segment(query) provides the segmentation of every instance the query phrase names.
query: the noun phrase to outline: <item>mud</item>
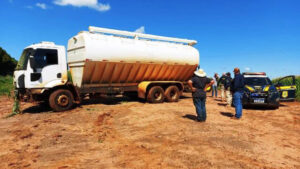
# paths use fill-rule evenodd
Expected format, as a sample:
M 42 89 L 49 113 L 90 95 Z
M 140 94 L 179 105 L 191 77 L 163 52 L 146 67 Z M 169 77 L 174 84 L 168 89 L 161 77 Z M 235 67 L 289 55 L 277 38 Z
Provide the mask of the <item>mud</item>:
M 207 97 L 207 120 L 204 124 L 195 121 L 196 115 L 190 94 L 186 94 L 178 103 L 149 104 L 137 100 L 119 97 L 115 98 L 103 98 L 84 102 L 83 104 L 69 111 L 56 113 L 45 106 L 26 103 L 21 105 L 23 113 L 9 118 L 5 118 L 12 110 L 13 100 L 6 97 L 0 97 L 0 160 L 1 168 L 143 168 L 276 168 L 300 168 L 300 102 L 284 102 L 278 110 L 273 110 L 261 108 L 257 109 L 244 109 L 242 120 L 234 120 L 230 118 L 234 113 L 234 108 L 224 106 L 219 99 Z

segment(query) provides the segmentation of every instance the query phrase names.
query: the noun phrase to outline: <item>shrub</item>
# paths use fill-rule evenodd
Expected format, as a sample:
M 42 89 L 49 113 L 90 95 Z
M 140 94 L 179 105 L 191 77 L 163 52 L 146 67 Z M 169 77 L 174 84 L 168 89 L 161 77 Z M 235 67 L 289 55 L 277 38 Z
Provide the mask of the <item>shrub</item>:
M 13 84 L 13 80 L 12 76 L 6 75 L 8 76 L 0 76 L 0 95 L 4 95 L 11 96 L 11 92 L 12 92 L 14 88 Z

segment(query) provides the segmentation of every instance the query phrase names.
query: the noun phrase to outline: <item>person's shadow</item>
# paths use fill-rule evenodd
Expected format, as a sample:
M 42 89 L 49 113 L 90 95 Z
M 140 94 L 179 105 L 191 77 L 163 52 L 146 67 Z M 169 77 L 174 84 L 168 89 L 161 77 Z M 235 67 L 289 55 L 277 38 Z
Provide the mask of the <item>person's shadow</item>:
M 181 117 L 186 118 L 191 120 L 196 121 L 197 121 L 197 116 L 191 114 L 187 114 Z
M 233 117 L 235 115 L 233 113 L 227 112 L 220 112 L 221 115 L 228 117 Z

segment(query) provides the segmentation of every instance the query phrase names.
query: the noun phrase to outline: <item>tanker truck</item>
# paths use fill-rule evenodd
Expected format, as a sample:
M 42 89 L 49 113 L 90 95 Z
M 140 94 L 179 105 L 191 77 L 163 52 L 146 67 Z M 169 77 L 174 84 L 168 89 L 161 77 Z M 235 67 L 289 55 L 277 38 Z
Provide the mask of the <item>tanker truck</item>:
M 135 93 L 138 97 L 146 100 L 151 103 L 173 102 L 177 102 L 185 88 L 186 82 L 193 74 L 199 64 L 199 51 L 192 46 L 198 42 L 191 40 L 167 37 L 110 29 L 90 26 L 88 31 L 82 31 L 69 39 L 67 47 L 67 54 L 64 46 L 58 45 L 52 42 L 43 42 L 30 45 L 24 49 L 14 73 L 14 82 L 17 99 L 21 101 L 33 102 L 47 102 L 54 111 L 64 111 L 70 109 L 75 103 L 79 105 L 83 98 L 89 96 L 126 94 Z

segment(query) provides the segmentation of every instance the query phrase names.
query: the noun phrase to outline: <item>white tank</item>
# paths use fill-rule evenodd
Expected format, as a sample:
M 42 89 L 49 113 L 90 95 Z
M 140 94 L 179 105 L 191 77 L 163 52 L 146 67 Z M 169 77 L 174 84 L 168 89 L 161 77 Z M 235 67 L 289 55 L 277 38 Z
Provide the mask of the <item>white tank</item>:
M 171 38 L 152 35 L 142 34 L 99 28 L 102 31 L 99 33 L 91 32 L 91 27 L 89 32 L 82 32 L 68 40 L 68 63 L 72 76 L 73 82 L 76 86 L 81 87 L 108 85 L 120 84 L 124 83 L 133 85 L 143 81 L 186 81 L 192 76 L 199 63 L 199 53 L 197 49 L 185 43 L 193 44 L 197 42 L 183 39 Z M 106 33 L 117 34 L 118 36 L 104 34 Z

